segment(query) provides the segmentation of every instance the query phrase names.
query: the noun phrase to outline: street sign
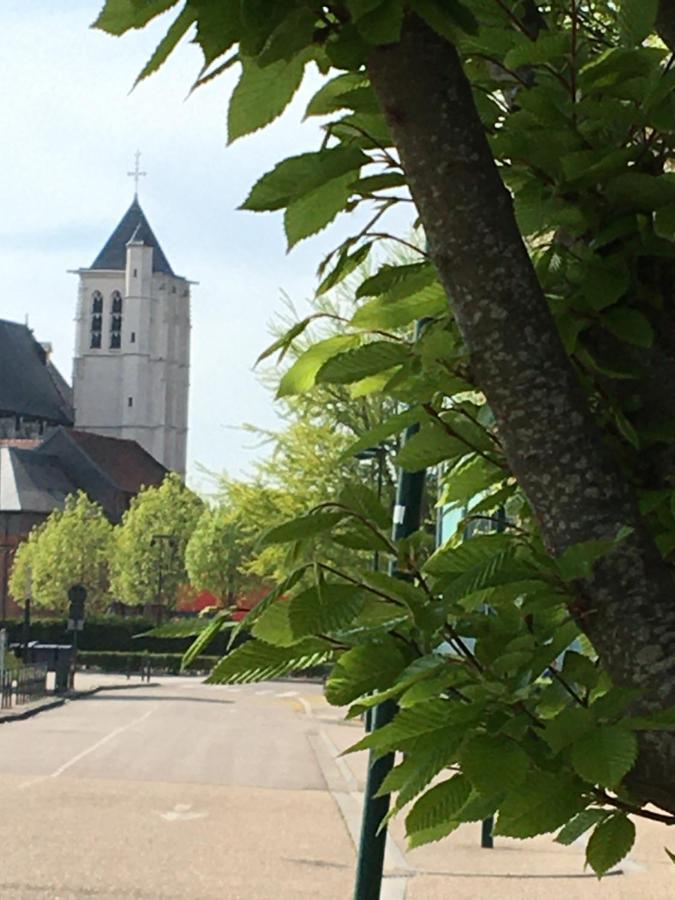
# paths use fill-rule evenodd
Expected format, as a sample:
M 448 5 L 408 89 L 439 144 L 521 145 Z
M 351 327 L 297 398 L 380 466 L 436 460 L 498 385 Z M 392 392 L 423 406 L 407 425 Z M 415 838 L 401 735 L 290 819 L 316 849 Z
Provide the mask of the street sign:
M 82 631 L 84 627 L 84 619 L 77 619 L 69 618 L 67 621 L 67 631 Z
M 70 628 L 70 620 L 83 622 L 84 618 L 84 606 L 87 595 L 86 588 L 80 584 L 75 584 L 68 589 L 69 609 L 69 630 L 81 630 L 83 626 Z

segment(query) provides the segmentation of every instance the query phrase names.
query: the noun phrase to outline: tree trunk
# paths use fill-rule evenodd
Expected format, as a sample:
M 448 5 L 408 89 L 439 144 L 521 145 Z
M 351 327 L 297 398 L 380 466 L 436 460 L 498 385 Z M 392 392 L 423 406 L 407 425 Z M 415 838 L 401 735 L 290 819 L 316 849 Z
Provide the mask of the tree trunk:
M 608 451 L 559 336 L 515 221 L 511 196 L 501 181 L 455 48 L 414 16 L 407 16 L 399 43 L 374 49 L 367 69 L 390 128 L 440 276 L 469 350 L 471 370 L 493 410 L 507 458 L 537 518 L 544 540 L 554 556 L 587 539 L 613 538 L 623 525 L 633 529 L 632 534 L 596 564 L 593 577 L 577 584 L 579 603 L 574 612 L 616 684 L 644 691 L 641 710 L 656 710 L 675 704 L 675 611 L 673 578 L 639 516 L 635 499 Z M 665 732 L 645 733 L 638 763 L 630 778 L 635 795 L 675 813 L 675 737 Z

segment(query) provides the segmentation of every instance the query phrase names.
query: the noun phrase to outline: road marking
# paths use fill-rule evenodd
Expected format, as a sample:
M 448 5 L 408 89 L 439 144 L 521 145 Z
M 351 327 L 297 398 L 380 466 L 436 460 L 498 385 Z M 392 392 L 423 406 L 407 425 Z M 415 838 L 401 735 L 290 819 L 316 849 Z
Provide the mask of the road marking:
M 305 698 L 301 696 L 297 696 L 297 701 L 301 704 L 306 715 L 312 716 L 312 706 Z
M 18 789 L 26 788 L 38 782 L 51 778 L 57 778 L 84 758 L 92 753 L 122 733 L 146 720 L 151 715 L 156 711 L 157 707 L 154 707 L 138 718 L 128 723 L 113 730 L 92 745 L 73 757 L 48 775 L 40 776 L 18 785 Z
M 277 693 L 276 692 L 275 697 L 280 698 L 295 697 L 299 696 L 297 691 L 284 691 L 286 692 Z
M 165 820 L 170 822 L 177 821 L 187 821 L 206 817 L 209 813 L 192 811 L 191 804 L 176 804 L 173 809 L 164 813 L 159 813 L 160 817 Z

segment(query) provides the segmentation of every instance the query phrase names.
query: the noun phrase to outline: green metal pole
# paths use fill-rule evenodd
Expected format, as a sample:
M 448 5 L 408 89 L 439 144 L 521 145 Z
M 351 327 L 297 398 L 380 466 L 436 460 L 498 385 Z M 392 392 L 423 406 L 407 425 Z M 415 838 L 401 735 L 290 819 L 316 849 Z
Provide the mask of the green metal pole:
M 354 900 L 379 900 L 383 874 L 385 848 L 387 835 L 386 828 L 378 830 L 389 809 L 389 795 L 375 797 L 384 779 L 393 766 L 394 753 L 375 760 L 371 752 L 365 789 L 363 816 L 358 854 Z M 392 530 L 393 540 L 400 540 L 419 529 L 421 521 L 421 510 L 425 476 L 425 470 L 415 473 L 399 472 Z M 395 701 L 386 701 L 372 710 L 369 722 L 372 731 L 391 722 L 397 708 Z M 404 443 L 419 429 L 415 424 L 406 430 Z M 397 571 L 392 569 L 390 574 L 397 575 Z

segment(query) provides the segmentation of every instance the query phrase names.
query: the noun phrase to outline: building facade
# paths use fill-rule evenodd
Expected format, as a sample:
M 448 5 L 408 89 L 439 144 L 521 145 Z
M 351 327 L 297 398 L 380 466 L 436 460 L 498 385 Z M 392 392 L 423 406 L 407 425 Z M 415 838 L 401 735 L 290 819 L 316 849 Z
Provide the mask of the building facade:
M 76 428 L 88 432 L 136 441 L 166 468 L 184 475 L 186 464 L 190 348 L 190 281 L 174 274 L 135 196 L 132 204 L 91 266 L 76 271 L 79 277 L 73 383 Z

